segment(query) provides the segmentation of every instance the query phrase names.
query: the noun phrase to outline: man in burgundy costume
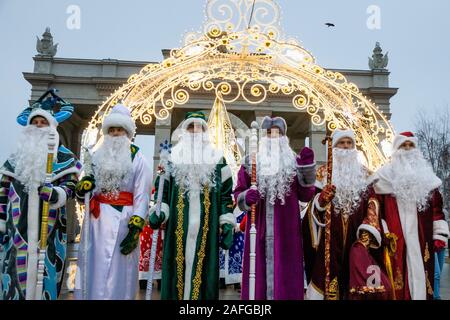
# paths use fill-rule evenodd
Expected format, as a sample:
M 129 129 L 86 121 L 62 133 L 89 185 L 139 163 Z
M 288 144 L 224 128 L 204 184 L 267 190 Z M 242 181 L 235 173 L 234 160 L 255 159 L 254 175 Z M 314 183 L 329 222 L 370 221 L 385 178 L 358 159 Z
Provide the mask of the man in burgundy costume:
M 321 300 L 325 298 L 331 300 L 347 299 L 349 290 L 349 256 L 350 248 L 357 239 L 357 233 L 367 213 L 369 199 L 375 196 L 372 187 L 367 184 L 368 171 L 359 160 L 353 131 L 336 129 L 332 136 L 333 158 L 332 184 L 326 184 L 326 171 L 323 167 L 318 169 L 318 180 L 316 184 L 317 193 L 314 198 L 309 204 L 307 211 L 303 219 L 303 232 L 305 252 L 305 266 L 308 285 L 305 299 L 314 300 Z M 331 205 L 330 256 L 330 275 L 329 296 L 325 297 L 325 210 L 329 204 Z M 375 228 L 370 228 L 364 225 L 361 228 L 372 234 L 374 239 L 381 245 L 381 233 Z M 376 258 L 381 255 L 375 252 Z

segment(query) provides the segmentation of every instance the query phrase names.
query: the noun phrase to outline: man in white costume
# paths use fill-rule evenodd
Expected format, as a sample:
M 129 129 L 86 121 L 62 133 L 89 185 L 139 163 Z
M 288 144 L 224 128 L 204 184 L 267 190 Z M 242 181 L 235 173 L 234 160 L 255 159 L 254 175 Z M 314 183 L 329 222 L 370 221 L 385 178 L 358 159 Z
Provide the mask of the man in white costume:
M 151 169 L 139 148 L 131 143 L 136 127 L 127 107 L 119 104 L 114 107 L 111 112 L 103 121 L 102 129 L 105 139 L 92 156 L 92 168 L 93 176 L 85 176 L 77 186 L 77 197 L 82 200 L 87 192 L 92 191 L 94 195 L 90 201 L 90 221 L 87 278 L 87 300 L 121 300 L 134 299 L 138 288 L 139 236 L 143 228 L 149 205 L 151 180 Z M 80 245 L 75 295 L 77 299 L 81 299 L 81 285 L 83 277 L 84 246 L 83 239 Z

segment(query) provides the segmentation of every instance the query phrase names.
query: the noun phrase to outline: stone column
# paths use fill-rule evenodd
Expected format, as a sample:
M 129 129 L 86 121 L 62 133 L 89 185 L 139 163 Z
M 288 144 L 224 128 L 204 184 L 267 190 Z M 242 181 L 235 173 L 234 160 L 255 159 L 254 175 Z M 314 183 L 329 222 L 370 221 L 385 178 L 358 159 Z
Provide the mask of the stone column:
M 153 177 L 156 177 L 156 172 L 160 159 L 160 143 L 162 143 L 166 140 L 171 141 L 171 132 L 172 134 L 171 121 L 172 113 L 170 113 L 167 119 L 163 120 L 156 119 L 155 126 L 155 135 L 154 154 L 153 161 L 154 159 L 153 172 Z M 171 111 L 174 112 L 174 110 Z
M 267 116 L 271 117 L 272 115 L 272 110 L 255 110 L 255 119 L 258 123 L 260 127 L 262 122 L 262 121 L 265 116 Z
M 297 137 L 299 138 L 291 139 L 290 140 L 290 145 L 294 152 L 298 153 L 305 145 L 305 139 L 302 137 Z
M 326 163 L 326 146 L 322 144 L 322 142 L 326 135 L 326 129 L 325 125 L 320 126 L 316 126 L 312 124 L 311 120 L 310 119 L 309 132 L 309 141 L 310 149 L 311 147 L 314 151 L 316 164 L 319 165 Z
M 72 152 L 76 154 L 77 158 L 80 159 L 81 139 L 82 133 L 87 124 L 81 122 L 79 117 L 75 116 L 70 122 L 71 127 L 70 130 L 70 134 L 68 138 L 71 145 L 67 146 Z M 68 243 L 73 243 L 75 240 L 77 234 L 80 233 L 80 229 L 78 219 L 76 212 L 75 202 L 76 200 L 72 199 L 68 200 L 66 208 L 67 210 L 67 237 Z

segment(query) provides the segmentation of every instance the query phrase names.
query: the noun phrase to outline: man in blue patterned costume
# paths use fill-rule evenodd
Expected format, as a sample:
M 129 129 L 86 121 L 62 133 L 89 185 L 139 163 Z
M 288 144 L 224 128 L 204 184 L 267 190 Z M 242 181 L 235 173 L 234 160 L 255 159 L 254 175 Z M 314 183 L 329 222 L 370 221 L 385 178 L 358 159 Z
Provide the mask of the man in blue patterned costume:
M 73 107 L 57 96 L 53 90 L 49 90 L 35 103 L 23 111 L 17 119 L 18 123 L 25 127 L 18 142 L 17 150 L 8 159 L 0 169 L 0 243 L 5 254 L 3 262 L 0 266 L 2 289 L 0 296 L 3 300 L 35 299 L 35 292 L 37 276 L 38 246 L 40 234 L 42 207 L 43 201 L 48 201 L 50 206 L 48 217 L 48 241 L 45 259 L 43 299 L 50 300 L 58 299 L 64 272 L 67 236 L 66 231 L 66 212 L 65 207 L 67 199 L 72 198 L 76 184 L 81 165 L 72 152 L 57 141 L 54 154 L 53 171 L 51 183 L 44 184 L 48 149 L 47 143 L 49 131 L 55 132 L 59 123 L 69 118 L 73 111 Z M 59 112 L 52 112 L 55 105 L 60 105 Z

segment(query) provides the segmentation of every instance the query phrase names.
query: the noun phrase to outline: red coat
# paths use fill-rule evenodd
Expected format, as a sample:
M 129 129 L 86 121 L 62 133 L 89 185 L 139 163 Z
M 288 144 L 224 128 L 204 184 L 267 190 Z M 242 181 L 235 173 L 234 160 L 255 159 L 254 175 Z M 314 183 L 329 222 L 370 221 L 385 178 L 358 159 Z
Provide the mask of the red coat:
M 434 269 L 434 250 L 433 239 L 438 229 L 436 226 L 445 219 L 442 209 L 442 197 L 437 188 L 432 193 L 425 211 L 414 213 L 417 217 L 417 234 L 419 246 L 413 260 L 418 262 L 418 269 L 413 272 L 423 271 L 409 279 L 408 270 L 412 270 L 407 258 L 407 241 L 415 241 L 405 239 L 398 206 L 397 199 L 391 194 L 380 195 L 379 199 L 381 207 L 381 217 L 385 222 L 384 233 L 388 232 L 395 235 L 397 239 L 395 252 L 392 258 L 392 267 L 394 278 L 394 285 L 396 293 L 396 299 L 403 300 L 409 300 L 421 296 L 424 300 L 425 296 L 424 291 L 426 291 L 426 299 L 433 299 Z M 413 295 L 410 290 L 410 281 L 419 279 L 421 276 L 425 283 L 419 284 L 415 284 L 417 292 Z M 413 232 L 408 232 L 408 237 L 412 236 Z M 423 293 L 417 293 L 420 289 Z M 422 263 L 423 267 L 419 264 Z

